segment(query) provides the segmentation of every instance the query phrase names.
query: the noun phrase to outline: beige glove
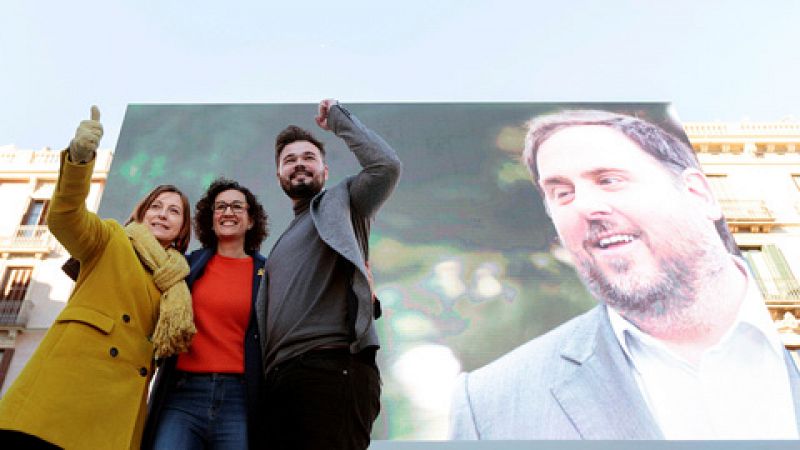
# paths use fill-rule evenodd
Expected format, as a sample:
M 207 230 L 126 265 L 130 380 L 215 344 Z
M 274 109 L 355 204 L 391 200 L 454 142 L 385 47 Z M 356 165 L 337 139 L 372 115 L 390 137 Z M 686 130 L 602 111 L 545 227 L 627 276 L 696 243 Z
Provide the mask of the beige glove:
M 72 162 L 84 164 L 94 159 L 100 140 L 103 134 L 103 128 L 99 121 L 100 115 L 98 107 L 94 105 L 91 108 L 91 119 L 82 121 L 76 131 L 75 137 L 71 142 L 69 148 L 70 154 L 70 158 Z

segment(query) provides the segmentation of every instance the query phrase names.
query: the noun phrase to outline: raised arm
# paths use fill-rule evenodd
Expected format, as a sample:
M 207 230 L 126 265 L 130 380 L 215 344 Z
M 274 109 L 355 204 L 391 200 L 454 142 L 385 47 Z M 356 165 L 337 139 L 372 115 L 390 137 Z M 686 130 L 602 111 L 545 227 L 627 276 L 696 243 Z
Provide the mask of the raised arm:
M 91 119 L 82 121 L 68 149 L 62 151 L 59 175 L 50 205 L 47 220 L 50 231 L 73 257 L 83 262 L 98 254 L 109 239 L 109 227 L 96 214 L 89 212 L 86 206 L 86 199 L 89 192 L 96 153 L 102 133 L 102 126 L 99 121 L 99 110 L 93 105 L 91 113 Z
M 373 216 L 392 193 L 399 180 L 402 165 L 395 152 L 380 136 L 367 128 L 356 118 L 334 100 L 327 99 L 320 103 L 317 122 L 321 128 L 331 131 L 344 140 L 349 149 L 353 152 L 362 167 L 361 171 L 352 179 L 349 186 L 351 201 L 351 207 L 359 214 L 369 217 Z

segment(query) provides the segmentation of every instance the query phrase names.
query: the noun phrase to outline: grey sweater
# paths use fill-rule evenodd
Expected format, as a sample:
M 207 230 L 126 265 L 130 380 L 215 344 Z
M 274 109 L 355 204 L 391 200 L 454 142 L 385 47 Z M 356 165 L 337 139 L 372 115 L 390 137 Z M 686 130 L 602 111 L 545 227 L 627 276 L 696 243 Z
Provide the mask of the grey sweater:
M 369 346 L 379 346 L 378 338 L 374 328 L 372 294 L 367 277 L 365 262 L 367 258 L 370 225 L 376 213 L 394 190 L 401 172 L 401 164 L 394 150 L 379 136 L 367 128 L 341 106 L 335 106 L 330 109 L 328 123 L 332 131 L 343 140 L 356 157 L 362 167 L 361 171 L 329 189 L 323 190 L 311 200 L 308 213 L 320 240 L 342 258 L 353 265 L 352 288 L 358 300 L 355 324 L 355 340 L 349 343 L 351 352 L 356 353 Z M 267 306 L 270 301 L 266 273 L 259 290 L 256 306 L 262 349 L 265 353 L 265 370 L 268 359 L 267 351 L 270 345 L 276 344 L 267 342 L 271 332 L 267 325 Z M 297 280 L 294 276 L 291 280 L 282 279 L 274 281 L 287 287 Z M 306 271 L 313 272 L 318 268 L 306 267 Z M 280 324 L 284 329 L 295 324 Z M 293 245 L 304 245 L 301 241 Z M 298 253 L 305 248 L 297 248 Z M 343 280 L 346 285 L 350 280 Z

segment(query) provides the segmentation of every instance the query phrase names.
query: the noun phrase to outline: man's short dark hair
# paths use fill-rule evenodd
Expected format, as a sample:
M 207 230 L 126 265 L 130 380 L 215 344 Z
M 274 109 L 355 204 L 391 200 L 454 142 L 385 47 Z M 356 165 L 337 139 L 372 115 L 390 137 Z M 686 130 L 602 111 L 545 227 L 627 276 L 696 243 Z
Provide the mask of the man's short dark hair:
M 311 132 L 295 125 L 290 125 L 280 132 L 276 138 L 275 149 L 275 160 L 276 166 L 279 166 L 280 155 L 285 147 L 290 144 L 299 141 L 307 141 L 319 149 L 320 154 L 324 161 L 325 155 L 324 144 L 313 136 Z
M 248 215 L 253 221 L 253 225 L 245 234 L 244 250 L 248 254 L 253 254 L 258 251 L 263 241 L 268 235 L 268 217 L 263 207 L 254 194 L 247 188 L 232 180 L 220 177 L 216 179 L 211 183 L 202 197 L 196 204 L 195 209 L 194 226 L 196 235 L 204 248 L 216 249 L 218 239 L 213 228 L 214 204 L 216 197 L 221 193 L 228 190 L 236 190 L 244 194 L 248 207 Z
M 538 184 L 538 169 L 536 165 L 536 157 L 539 147 L 556 132 L 565 128 L 576 126 L 604 126 L 617 130 L 637 144 L 643 151 L 653 157 L 674 175 L 680 175 L 686 167 L 702 170 L 694 152 L 689 145 L 655 125 L 638 118 L 610 112 L 597 110 L 567 110 L 558 113 L 538 116 L 528 122 L 529 130 L 526 136 L 525 147 L 523 158 L 533 177 Z
M 529 130 L 526 136 L 522 159 L 529 170 L 538 189 L 539 174 L 536 160 L 537 152 L 543 143 L 559 130 L 576 126 L 605 126 L 618 131 L 633 141 L 643 151 L 651 156 L 676 178 L 688 167 L 703 171 L 693 150 L 688 144 L 653 124 L 635 117 L 599 110 L 566 110 L 558 113 L 538 116 L 528 122 Z M 729 230 L 725 218 L 715 221 L 715 226 L 723 243 L 730 253 L 739 256 L 740 252 Z

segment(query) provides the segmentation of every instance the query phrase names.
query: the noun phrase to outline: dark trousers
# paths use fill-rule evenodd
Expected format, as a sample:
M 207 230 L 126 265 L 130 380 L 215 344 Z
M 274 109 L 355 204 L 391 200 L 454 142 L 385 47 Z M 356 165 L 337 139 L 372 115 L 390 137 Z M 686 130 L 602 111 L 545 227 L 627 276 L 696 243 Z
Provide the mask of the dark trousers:
M 381 384 L 379 372 L 375 362 L 375 350 L 369 349 L 354 356 L 346 349 L 312 351 L 296 357 L 273 368 L 267 377 L 264 400 L 265 412 L 266 448 L 271 450 L 320 449 L 332 450 L 365 449 L 369 446 L 372 426 L 379 412 Z
M 47 450 L 63 450 L 62 447 L 55 445 L 35 436 L 21 432 L 12 430 L 0 430 L 0 448 L 5 449 Z

